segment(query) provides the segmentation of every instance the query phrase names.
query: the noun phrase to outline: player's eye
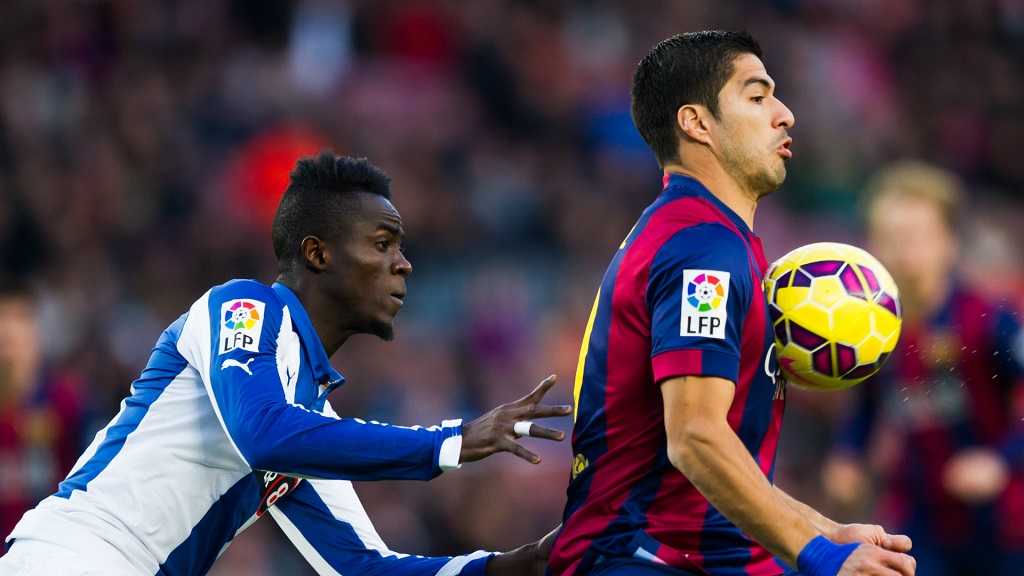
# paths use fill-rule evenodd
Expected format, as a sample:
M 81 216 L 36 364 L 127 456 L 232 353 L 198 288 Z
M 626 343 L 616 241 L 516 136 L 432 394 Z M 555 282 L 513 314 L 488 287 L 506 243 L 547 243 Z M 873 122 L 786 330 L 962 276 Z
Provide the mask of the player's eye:
M 375 241 L 375 246 L 379 248 L 381 251 L 385 251 L 389 248 L 390 244 L 390 240 L 381 240 L 376 242 Z
M 765 98 L 764 96 L 760 95 L 751 98 L 752 101 L 759 104 L 763 102 Z

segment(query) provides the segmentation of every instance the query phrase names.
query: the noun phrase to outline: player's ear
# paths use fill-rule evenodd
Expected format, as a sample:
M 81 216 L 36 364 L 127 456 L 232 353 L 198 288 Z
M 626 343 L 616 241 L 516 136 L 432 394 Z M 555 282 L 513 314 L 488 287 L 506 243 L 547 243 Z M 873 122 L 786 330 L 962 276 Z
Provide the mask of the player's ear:
M 686 104 L 678 109 L 676 118 L 677 126 L 684 138 L 711 146 L 710 117 L 710 112 L 703 106 L 696 104 Z
M 326 245 L 322 240 L 315 236 L 307 236 L 302 241 L 301 246 L 301 250 L 306 267 L 315 271 L 322 271 L 326 268 L 328 257 L 326 251 Z

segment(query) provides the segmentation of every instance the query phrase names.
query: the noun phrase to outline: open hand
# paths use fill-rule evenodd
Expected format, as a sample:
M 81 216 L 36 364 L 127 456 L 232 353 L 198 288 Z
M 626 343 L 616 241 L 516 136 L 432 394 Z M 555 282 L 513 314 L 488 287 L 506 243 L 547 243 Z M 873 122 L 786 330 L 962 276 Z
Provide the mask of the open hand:
M 462 445 L 460 462 L 470 462 L 479 460 L 497 452 L 509 452 L 536 465 L 542 458 L 514 441 L 519 437 L 515 430 L 515 425 L 520 422 L 531 422 L 535 419 L 566 416 L 572 413 L 572 406 L 552 406 L 539 404 L 547 392 L 557 381 L 557 377 L 553 375 L 545 379 L 528 395 L 514 402 L 502 405 L 462 427 Z M 529 436 L 551 440 L 560 441 L 566 437 L 564 432 L 533 424 L 529 428 Z

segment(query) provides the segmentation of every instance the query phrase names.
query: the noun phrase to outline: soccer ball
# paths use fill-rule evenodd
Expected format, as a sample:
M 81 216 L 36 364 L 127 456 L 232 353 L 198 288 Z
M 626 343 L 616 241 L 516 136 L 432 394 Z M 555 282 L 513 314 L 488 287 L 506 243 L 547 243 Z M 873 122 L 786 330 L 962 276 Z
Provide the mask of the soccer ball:
M 779 364 L 787 381 L 802 387 L 823 390 L 837 390 L 855 385 L 877 372 L 895 347 L 901 330 L 902 316 L 897 287 L 887 270 L 872 256 L 861 248 L 839 243 L 824 242 L 812 244 L 793 250 L 771 265 L 763 282 L 774 330 Z

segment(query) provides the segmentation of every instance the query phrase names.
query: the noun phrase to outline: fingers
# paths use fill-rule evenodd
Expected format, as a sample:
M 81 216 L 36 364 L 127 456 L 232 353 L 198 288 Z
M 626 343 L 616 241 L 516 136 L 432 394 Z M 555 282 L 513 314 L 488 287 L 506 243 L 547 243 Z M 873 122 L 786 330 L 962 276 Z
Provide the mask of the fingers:
M 539 464 L 542 460 L 540 456 L 517 443 L 507 439 L 502 439 L 498 444 L 499 449 L 504 451 L 509 452 L 522 459 L 533 464 Z
M 498 445 L 499 449 L 510 452 L 518 457 L 534 464 L 539 464 L 541 461 L 541 457 L 517 443 L 506 438 L 502 438 Z M 562 441 L 565 437 L 565 432 L 537 425 L 534 423 L 530 422 L 529 431 L 529 437 L 546 439 L 556 441 Z
M 562 431 L 540 426 L 535 423 L 530 428 L 529 433 L 529 437 L 545 439 L 555 441 L 562 441 L 565 437 L 565 433 Z
M 557 375 L 551 375 L 545 379 L 530 393 L 512 404 L 515 405 L 538 404 L 546 394 L 557 382 Z
M 857 548 L 844 564 L 841 574 L 872 576 L 915 576 L 916 566 L 916 560 L 906 554 L 890 551 L 871 544 L 864 544 Z
M 555 406 L 531 404 L 526 406 L 512 409 L 508 411 L 509 416 L 517 420 L 531 420 L 539 418 L 548 418 L 565 416 L 571 414 L 572 407 L 567 405 L 559 405 Z
M 912 541 L 908 536 L 902 535 L 887 535 L 881 544 L 885 549 L 896 552 L 908 552 L 912 547 Z
M 890 554 L 883 561 L 884 565 L 893 569 L 899 574 L 903 576 L 914 576 L 916 569 L 916 560 L 911 556 L 904 554 Z

